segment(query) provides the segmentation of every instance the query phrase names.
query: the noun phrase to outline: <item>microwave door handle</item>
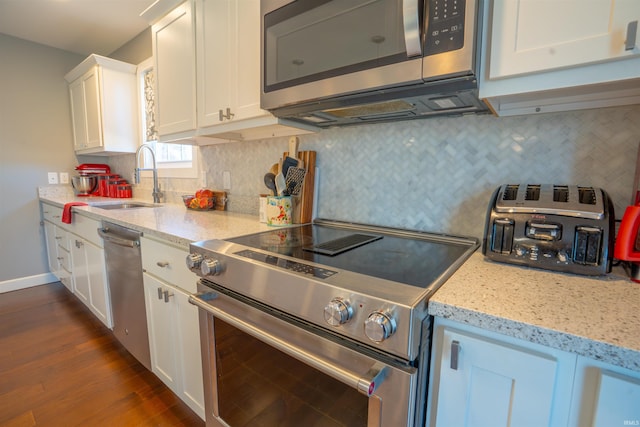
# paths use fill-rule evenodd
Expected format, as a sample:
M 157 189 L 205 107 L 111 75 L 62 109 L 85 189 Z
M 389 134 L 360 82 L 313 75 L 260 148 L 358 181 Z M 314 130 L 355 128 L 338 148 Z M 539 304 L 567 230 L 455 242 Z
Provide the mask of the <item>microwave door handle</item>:
M 422 54 L 420 31 L 419 12 L 419 8 L 420 0 L 403 0 L 403 20 L 405 41 L 405 45 L 408 57 L 418 56 Z

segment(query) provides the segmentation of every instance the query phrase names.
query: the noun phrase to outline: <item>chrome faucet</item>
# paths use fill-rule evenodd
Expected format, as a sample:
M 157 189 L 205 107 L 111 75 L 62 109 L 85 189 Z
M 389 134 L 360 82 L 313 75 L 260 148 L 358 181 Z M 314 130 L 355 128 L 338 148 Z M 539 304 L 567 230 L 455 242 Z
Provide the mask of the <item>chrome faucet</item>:
M 160 186 L 158 182 L 158 178 L 156 161 L 154 152 L 151 146 L 147 144 L 143 144 L 137 149 L 136 154 L 136 167 L 134 171 L 134 178 L 135 184 L 140 184 L 140 171 L 147 171 L 151 170 L 153 173 L 153 190 L 152 194 L 154 203 L 160 203 L 160 199 L 163 197 L 163 193 L 160 190 Z M 143 148 L 146 148 L 151 154 L 153 168 L 140 168 L 140 154 Z

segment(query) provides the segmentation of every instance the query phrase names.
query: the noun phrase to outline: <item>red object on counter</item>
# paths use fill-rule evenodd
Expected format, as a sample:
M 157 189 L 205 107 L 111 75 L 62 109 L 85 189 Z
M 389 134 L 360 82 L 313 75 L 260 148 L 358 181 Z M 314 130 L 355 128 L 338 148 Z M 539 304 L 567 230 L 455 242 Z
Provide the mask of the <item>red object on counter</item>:
M 108 173 L 104 174 L 98 174 L 98 184 L 97 195 L 105 197 L 109 197 L 109 190 L 108 186 L 110 180 L 120 178 L 120 175 L 116 174 L 111 174 Z
M 117 186 L 116 197 L 121 198 L 131 198 L 132 196 L 132 186 L 129 184 L 118 184 Z
M 117 198 L 117 189 L 118 185 L 125 184 L 129 183 L 125 180 L 123 179 L 112 179 L 108 181 L 108 192 L 107 197 Z
M 628 261 L 632 263 L 631 268 L 631 280 L 640 283 L 640 206 L 627 206 L 621 222 L 616 240 L 614 252 L 614 257 L 623 261 Z
M 80 164 L 75 168 L 79 173 L 80 175 L 93 174 L 110 174 L 111 172 L 110 167 L 105 164 Z
M 64 205 L 63 210 L 61 221 L 67 224 L 71 224 L 72 220 L 72 215 L 71 208 L 75 206 L 86 206 L 89 204 L 82 202 L 69 202 Z

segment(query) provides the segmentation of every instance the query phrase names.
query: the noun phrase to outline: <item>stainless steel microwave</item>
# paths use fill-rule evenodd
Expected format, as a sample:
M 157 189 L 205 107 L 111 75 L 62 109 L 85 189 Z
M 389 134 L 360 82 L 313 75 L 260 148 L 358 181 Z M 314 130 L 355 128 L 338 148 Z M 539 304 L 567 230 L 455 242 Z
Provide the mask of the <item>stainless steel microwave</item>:
M 261 89 L 261 106 L 279 117 L 323 127 L 428 117 L 436 115 L 485 112 L 488 108 L 477 97 L 478 56 L 481 33 L 481 0 L 262 0 L 261 5 Z

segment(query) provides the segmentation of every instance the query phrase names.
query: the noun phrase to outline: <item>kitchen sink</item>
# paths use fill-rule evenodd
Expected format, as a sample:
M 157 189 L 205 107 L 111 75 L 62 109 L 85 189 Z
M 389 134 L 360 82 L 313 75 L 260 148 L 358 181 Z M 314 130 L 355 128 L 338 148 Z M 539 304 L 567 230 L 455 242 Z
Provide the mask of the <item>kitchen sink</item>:
M 119 202 L 117 203 L 112 203 L 96 204 L 92 205 L 92 207 L 109 210 L 122 209 L 129 209 L 151 207 L 157 207 L 161 205 L 135 202 Z

